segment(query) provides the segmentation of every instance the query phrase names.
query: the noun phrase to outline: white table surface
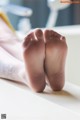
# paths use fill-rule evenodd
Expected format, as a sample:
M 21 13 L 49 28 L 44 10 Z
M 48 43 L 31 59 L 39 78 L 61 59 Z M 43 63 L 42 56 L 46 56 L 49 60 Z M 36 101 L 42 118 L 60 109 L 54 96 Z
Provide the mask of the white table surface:
M 20 84 L 8 81 L 0 79 L 0 114 L 6 113 L 7 115 L 7 120 L 54 120 L 52 119 L 59 120 L 65 120 L 69 119 L 74 120 L 80 120 L 80 88 L 76 86 L 69 83 L 66 83 L 64 89 L 60 92 L 53 92 L 48 86 L 45 90 L 44 93 L 35 93 L 31 91 L 28 87 Z

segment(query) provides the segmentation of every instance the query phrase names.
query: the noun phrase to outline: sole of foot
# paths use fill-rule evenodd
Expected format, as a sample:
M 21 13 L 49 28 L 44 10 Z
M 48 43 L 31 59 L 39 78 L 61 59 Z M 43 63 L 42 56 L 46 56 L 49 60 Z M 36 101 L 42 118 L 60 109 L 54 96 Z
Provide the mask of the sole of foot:
M 24 50 L 23 54 L 25 65 L 26 73 L 26 77 L 28 81 L 29 87 L 35 91 L 38 92 L 43 92 L 44 89 L 46 84 L 45 79 L 44 67 L 45 51 L 45 46 L 43 37 L 43 33 L 41 29 L 34 29 L 36 30 L 32 30 L 34 31 L 30 33 L 25 37 L 25 39 L 23 43 L 23 52 Z
M 52 89 L 52 90 L 57 91 L 63 90 L 61 89 L 63 88 L 65 81 L 65 64 L 67 52 L 67 46 L 66 42 L 65 37 L 64 37 L 57 33 L 52 30 L 45 30 L 44 32 L 45 44 L 46 44 L 45 48 L 46 52 L 45 59 L 45 69 L 47 77 L 48 82 Z

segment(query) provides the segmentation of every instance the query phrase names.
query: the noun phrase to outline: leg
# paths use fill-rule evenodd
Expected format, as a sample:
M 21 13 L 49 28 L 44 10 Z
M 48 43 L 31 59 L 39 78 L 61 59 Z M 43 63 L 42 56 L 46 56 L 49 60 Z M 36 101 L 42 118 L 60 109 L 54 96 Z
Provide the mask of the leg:
M 24 83 L 28 83 L 27 82 L 25 78 L 25 74 L 23 70 L 24 66 L 23 63 L 18 60 L 12 56 L 6 51 L 1 47 L 0 48 L 0 78 L 4 78 L 18 82 Z
M 17 41 L 11 42 L 12 41 L 8 42 L 0 42 L 0 46 L 2 47 L 10 54 L 14 57 L 21 61 L 23 61 L 22 54 L 22 43 Z
M 33 31 L 35 32 L 31 32 L 25 39 L 25 40 L 23 44 L 24 52 L 24 60 L 26 68 L 26 76 L 29 82 L 31 88 L 35 90 L 34 91 L 38 92 L 42 92 L 44 89 L 46 84 L 45 81 L 44 65 L 45 53 L 45 46 L 43 38 L 43 32 L 39 29 L 35 30 Z
M 53 90 L 58 91 L 62 89 L 64 85 L 65 77 L 65 63 L 67 51 L 67 47 L 66 43 L 65 38 L 52 30 L 45 30 L 44 35 L 45 36 L 46 48 L 45 64 L 45 70 L 47 75 L 48 81 L 50 85 Z
M 1 18 L 0 21 L 0 46 L 1 46 L 8 52 L 15 57 L 20 60 L 22 60 L 22 53 L 21 55 L 22 51 L 22 43 L 21 43 L 16 35 L 7 25 Z

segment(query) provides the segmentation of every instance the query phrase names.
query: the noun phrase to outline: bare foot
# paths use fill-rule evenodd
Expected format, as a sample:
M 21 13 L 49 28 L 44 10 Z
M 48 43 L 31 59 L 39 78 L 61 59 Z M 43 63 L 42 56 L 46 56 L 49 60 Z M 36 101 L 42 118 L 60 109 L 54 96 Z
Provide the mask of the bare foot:
M 66 38 L 57 33 L 52 30 L 45 30 L 44 33 L 46 45 L 46 46 L 45 50 L 46 49 L 45 64 L 45 70 L 47 75 L 48 81 L 51 87 L 54 91 L 58 91 L 62 89 L 64 85 L 65 79 L 65 63 L 67 52 L 67 47 L 65 39 Z
M 40 29 L 36 29 L 36 30 L 33 31 L 35 32 L 31 32 L 25 39 L 24 44 L 23 42 L 24 54 L 24 60 L 26 68 L 26 75 L 28 82 L 29 80 L 29 85 L 34 91 L 38 92 L 42 92 L 44 89 L 46 84 L 45 81 L 44 65 L 45 53 L 45 46 L 43 38 L 43 33 Z

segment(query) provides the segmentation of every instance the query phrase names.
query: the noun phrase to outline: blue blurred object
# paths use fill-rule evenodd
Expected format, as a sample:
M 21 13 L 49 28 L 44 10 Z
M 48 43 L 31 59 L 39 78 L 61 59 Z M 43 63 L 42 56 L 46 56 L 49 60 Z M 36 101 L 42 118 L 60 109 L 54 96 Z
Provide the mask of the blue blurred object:
M 58 15 L 59 10 L 62 10 L 68 7 L 70 4 L 66 3 L 68 4 L 62 3 L 60 3 L 60 0 L 47 0 L 48 7 L 50 8 L 50 14 L 47 22 L 46 27 L 50 27 L 50 28 L 54 26 L 55 26 Z
M 17 26 L 19 31 L 23 33 L 24 33 L 28 32 L 31 28 L 30 19 L 29 19 L 32 14 L 32 9 L 30 9 L 30 8 L 17 5 L 13 4 L 9 4 L 8 0 L 5 2 L 1 2 L 0 4 L 0 8 L 7 13 L 10 13 L 21 17 L 21 19 L 19 21 Z M 14 18 L 14 20 L 15 20 L 15 19 Z
M 6 12 L 9 12 L 16 15 L 26 17 L 30 17 L 32 14 L 32 10 L 29 8 L 21 6 L 11 4 L 7 4 L 9 5 L 3 6 L 3 7 Z

